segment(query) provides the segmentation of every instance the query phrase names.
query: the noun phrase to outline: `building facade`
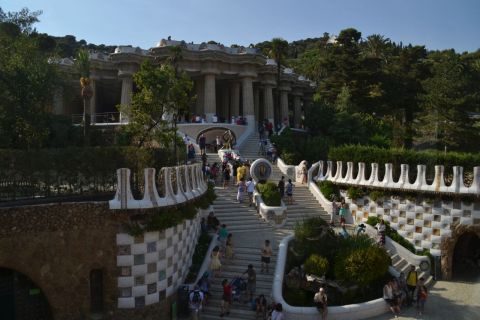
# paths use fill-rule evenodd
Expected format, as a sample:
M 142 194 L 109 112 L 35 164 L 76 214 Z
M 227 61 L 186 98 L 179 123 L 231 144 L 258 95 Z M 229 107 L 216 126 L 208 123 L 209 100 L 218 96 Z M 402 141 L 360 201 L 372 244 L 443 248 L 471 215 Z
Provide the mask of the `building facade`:
M 282 67 L 280 83 L 276 80 L 277 69 L 276 62 L 263 56 L 257 48 L 231 47 L 210 43 L 195 44 L 163 39 L 154 47 L 148 50 L 126 46 L 118 46 L 113 54 L 90 53 L 93 96 L 90 105 L 91 123 L 115 123 L 128 121 L 115 109 L 118 104 L 129 105 L 135 88 L 132 76 L 139 69 L 142 62 L 147 59 L 160 63 L 165 62 L 171 55 L 171 48 L 177 46 L 182 47 L 182 57 L 179 62 L 179 69 L 185 71 L 191 78 L 194 83 L 195 102 L 190 106 L 188 116 L 184 116 L 183 120 L 189 123 L 195 115 L 203 118 L 208 122 L 231 122 L 233 118 L 245 118 L 248 125 L 256 126 L 257 122 L 268 119 L 272 122 L 301 128 L 305 107 L 311 103 L 315 84 L 304 77 L 294 73 L 292 69 Z M 81 98 L 68 95 L 69 90 L 80 90 L 78 83 L 78 76 L 75 72 L 74 63 L 71 59 L 66 58 L 57 61 L 67 80 L 65 86 L 57 90 L 54 101 L 53 113 L 68 115 L 75 117 L 84 111 Z

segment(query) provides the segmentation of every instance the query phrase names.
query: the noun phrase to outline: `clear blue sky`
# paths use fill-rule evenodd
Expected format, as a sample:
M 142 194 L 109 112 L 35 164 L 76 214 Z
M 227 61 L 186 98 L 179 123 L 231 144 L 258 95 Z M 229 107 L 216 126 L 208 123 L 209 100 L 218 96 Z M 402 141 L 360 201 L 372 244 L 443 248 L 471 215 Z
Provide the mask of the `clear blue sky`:
M 44 10 L 36 27 L 38 31 L 58 36 L 70 34 L 91 43 L 112 45 L 129 44 L 147 49 L 153 46 L 161 39 L 170 35 L 174 39 L 197 43 L 212 40 L 228 45 L 234 44 L 247 45 L 277 37 L 281 37 L 289 41 L 321 36 L 325 32 L 337 35 L 341 29 L 353 27 L 360 31 L 364 37 L 377 32 L 397 42 L 425 45 L 429 49 L 446 49 L 453 48 L 457 51 L 474 51 L 480 48 L 480 0 L 285 0 L 84 0 L 80 1 L 58 0 L 37 1 L 33 0 L 1 0 L 0 5 L 4 11 L 17 11 L 23 7 L 27 7 L 31 10 Z

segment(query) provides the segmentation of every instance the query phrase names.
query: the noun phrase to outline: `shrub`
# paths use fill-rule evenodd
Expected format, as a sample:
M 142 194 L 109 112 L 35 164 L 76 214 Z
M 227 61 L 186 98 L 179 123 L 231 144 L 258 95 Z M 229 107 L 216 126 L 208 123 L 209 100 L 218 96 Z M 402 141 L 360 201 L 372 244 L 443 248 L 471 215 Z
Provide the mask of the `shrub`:
M 379 201 L 385 197 L 385 193 L 381 191 L 371 191 L 369 194 L 370 199 L 376 202 L 377 201 Z
M 204 259 L 208 250 L 211 239 L 211 236 L 207 233 L 201 233 L 197 242 L 192 258 L 192 264 L 190 267 L 189 272 L 185 280 L 185 283 L 190 283 L 195 281 Z
M 333 257 L 337 248 L 337 238 L 333 229 L 331 229 L 326 221 L 319 217 L 313 217 L 296 224 L 295 229 L 295 240 L 293 249 L 305 259 L 305 258 L 314 253 L 320 255 L 329 259 Z
M 355 283 L 361 286 L 365 286 L 384 276 L 391 262 L 390 258 L 387 253 L 382 247 L 374 246 L 369 246 L 371 247 L 348 251 L 337 256 L 334 271 L 336 278 L 351 283 Z
M 305 272 L 311 274 L 319 276 L 324 276 L 328 270 L 329 267 L 329 263 L 327 259 L 321 256 L 316 254 L 311 254 L 307 259 L 304 264 L 304 266 Z
M 280 193 L 276 184 L 272 182 L 262 183 L 257 184 L 257 189 L 260 193 L 264 202 L 267 206 L 280 206 L 281 204 L 281 197 Z
M 335 197 L 337 199 L 341 198 L 340 197 L 340 193 L 338 188 L 333 182 L 327 180 L 323 181 L 317 182 L 317 186 L 318 185 L 320 190 L 326 199 L 331 200 Z
M 416 251 L 414 245 L 407 240 L 399 234 L 396 230 L 391 228 L 389 222 L 385 221 L 386 227 L 386 235 L 399 244 L 405 248 L 413 253 L 417 252 Z M 374 227 L 381 221 L 378 217 L 370 216 L 368 218 L 366 223 Z
M 347 195 L 350 199 L 355 200 L 360 198 L 364 196 L 364 191 L 360 188 L 351 186 L 347 190 Z

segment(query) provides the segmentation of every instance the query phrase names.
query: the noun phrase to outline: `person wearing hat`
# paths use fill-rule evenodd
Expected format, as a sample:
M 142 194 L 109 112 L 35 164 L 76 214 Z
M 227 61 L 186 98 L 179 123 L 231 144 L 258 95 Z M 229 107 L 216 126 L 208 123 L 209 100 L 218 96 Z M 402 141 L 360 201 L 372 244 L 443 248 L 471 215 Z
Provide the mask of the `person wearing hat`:
M 316 304 L 317 310 L 321 313 L 322 317 L 322 320 L 326 320 L 327 318 L 328 311 L 327 306 L 327 296 L 323 287 L 320 287 L 318 292 L 315 294 L 314 299 L 314 303 Z

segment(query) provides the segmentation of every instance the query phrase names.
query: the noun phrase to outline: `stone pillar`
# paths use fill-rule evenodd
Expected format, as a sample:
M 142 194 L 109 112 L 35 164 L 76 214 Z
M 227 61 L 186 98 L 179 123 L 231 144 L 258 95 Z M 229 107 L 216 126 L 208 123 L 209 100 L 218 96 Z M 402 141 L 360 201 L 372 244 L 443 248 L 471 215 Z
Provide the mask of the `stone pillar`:
M 301 127 L 301 123 L 302 117 L 301 119 L 302 114 L 301 103 L 301 98 L 299 95 L 295 95 L 294 98 L 294 121 L 295 127 L 299 128 Z
M 196 86 L 196 95 L 197 97 L 195 107 L 195 112 L 194 110 L 195 115 L 203 115 L 204 105 L 203 107 L 204 101 L 204 84 L 203 79 L 198 79 L 195 84 Z
M 96 123 L 96 98 L 97 100 L 96 91 L 96 86 L 97 80 L 95 79 L 91 79 L 91 84 L 90 82 L 92 92 L 92 96 L 90 102 L 90 111 L 89 109 L 90 117 L 90 123 L 92 124 Z
M 274 125 L 275 125 L 274 120 L 274 106 L 273 97 L 272 86 L 270 85 L 265 85 L 264 90 L 264 103 L 265 117 Z
M 234 116 L 238 118 L 240 111 L 239 112 L 240 95 L 240 83 L 236 82 L 232 82 L 231 93 L 230 112 L 230 117 Z
M 122 82 L 121 101 L 121 105 L 130 106 L 131 104 L 131 96 L 133 89 L 133 81 L 131 75 L 124 75 L 122 78 Z M 128 122 L 128 114 L 121 113 L 120 116 L 120 122 Z
M 257 87 L 254 91 L 254 113 L 256 122 L 263 120 L 263 115 L 260 115 L 259 111 L 260 109 L 260 89 L 258 88 Z
M 280 93 L 280 110 L 282 126 L 285 122 L 285 119 L 289 120 L 288 119 L 289 115 L 288 104 L 288 91 L 284 90 L 281 90 Z
M 247 120 L 248 126 L 252 126 L 255 127 L 254 104 L 253 88 L 252 79 L 251 77 L 244 77 L 242 80 L 242 92 L 243 100 L 242 98 L 243 104 L 243 114 Z
M 212 118 L 213 116 L 216 112 L 216 103 L 215 80 L 215 74 L 205 74 L 204 79 L 205 79 L 204 88 L 204 113 L 206 117 L 207 122 L 212 122 Z
M 228 85 L 226 85 L 223 87 L 222 96 L 222 115 L 229 123 L 230 117 L 230 110 L 229 106 L 230 102 L 230 98 L 229 89 L 230 89 Z
M 53 103 L 53 114 L 57 115 L 61 115 L 65 113 L 63 99 L 63 88 L 61 87 L 57 87 L 54 92 Z

